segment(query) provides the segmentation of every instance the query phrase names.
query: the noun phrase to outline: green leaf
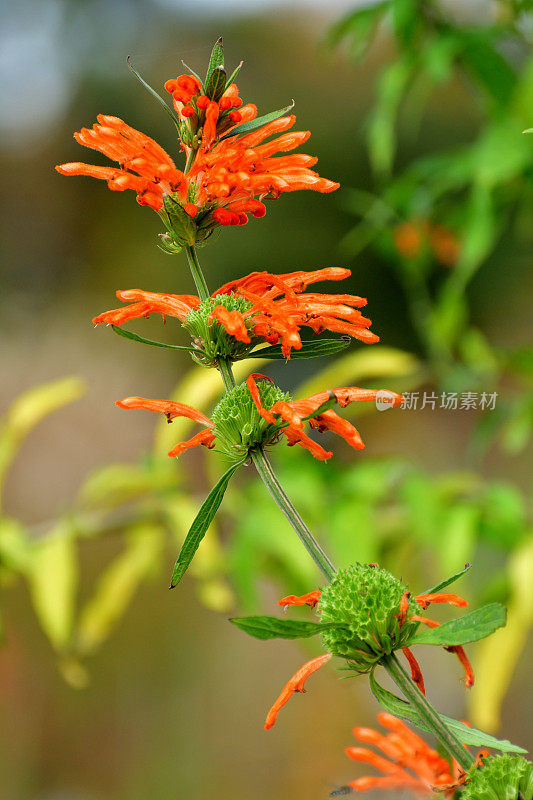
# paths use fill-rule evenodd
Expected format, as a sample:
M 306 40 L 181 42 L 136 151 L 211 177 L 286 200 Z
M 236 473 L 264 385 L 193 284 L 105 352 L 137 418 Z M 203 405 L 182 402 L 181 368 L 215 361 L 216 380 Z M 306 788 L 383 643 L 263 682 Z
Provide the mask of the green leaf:
M 291 360 L 328 356 L 335 354 L 349 347 L 352 341 L 350 337 L 344 337 L 336 339 L 321 339 L 314 341 L 304 341 L 300 350 L 291 349 Z M 286 358 L 282 352 L 282 345 L 275 345 L 256 350 L 246 355 L 245 358 L 265 358 L 279 360 L 285 360 Z
M 205 95 L 211 100 L 217 102 L 225 91 L 227 74 L 222 66 L 217 66 L 212 72 L 205 86 Z
M 273 121 L 283 116 L 288 112 L 291 111 L 295 104 L 293 100 L 292 103 L 286 107 L 272 112 L 244 123 L 235 127 L 219 139 L 219 142 L 227 138 L 235 136 L 240 136 L 249 133 L 262 127 L 268 123 Z
M 172 108 L 170 108 L 164 100 L 140 75 L 131 64 L 130 55 L 127 58 L 127 63 L 130 70 L 134 75 L 163 108 L 175 124 L 179 133 L 181 126 L 180 119 Z
M 226 83 L 226 90 L 233 83 L 236 77 L 240 71 L 242 67 L 244 62 L 242 60 L 239 65 L 235 68 L 233 72 L 227 80 Z
M 472 564 L 465 564 L 464 568 L 450 577 L 444 580 L 435 586 L 431 588 L 426 590 L 423 594 L 432 594 L 440 592 L 445 588 L 452 584 L 468 571 L 470 570 Z
M 527 753 L 524 749 L 506 740 L 499 740 L 481 731 L 471 728 L 456 720 L 439 713 L 442 720 L 458 737 L 463 744 L 478 747 L 487 747 L 504 752 Z M 420 716 L 417 710 L 408 703 L 382 687 L 377 683 L 373 671 L 369 677 L 370 686 L 371 690 L 378 701 L 387 711 L 395 716 L 408 720 L 424 731 L 433 732 Z
M 224 68 L 223 38 L 221 36 L 215 43 L 211 53 L 204 84 L 206 87 L 214 70 L 220 67 Z
M 485 638 L 501 627 L 506 625 L 506 609 L 498 603 L 492 603 L 466 614 L 460 618 L 446 622 L 436 628 L 424 631 L 416 635 L 410 640 L 410 644 L 422 644 L 451 646 L 462 645 Z
M 176 561 L 172 575 L 170 588 L 174 588 L 180 581 L 190 564 L 221 503 L 231 477 L 244 462 L 239 461 L 228 469 L 213 488 L 202 505 L 189 530 Z
M 517 74 L 507 59 L 502 56 L 488 38 L 485 32 L 471 30 L 457 32 L 463 45 L 462 59 L 466 67 L 475 77 L 488 94 L 498 105 L 505 105 L 510 99 L 517 82 Z
M 319 623 L 303 621 L 297 621 L 269 616 L 250 616 L 252 617 L 232 618 L 229 621 L 250 635 L 258 639 L 265 640 L 276 638 L 293 639 L 308 638 L 333 627 L 344 627 L 338 623 Z
M 116 325 L 111 325 L 114 332 L 123 337 L 131 340 L 149 345 L 168 349 L 188 351 L 191 352 L 200 353 L 199 349 L 191 346 L 183 346 L 160 342 L 142 337 L 137 334 L 127 331 Z

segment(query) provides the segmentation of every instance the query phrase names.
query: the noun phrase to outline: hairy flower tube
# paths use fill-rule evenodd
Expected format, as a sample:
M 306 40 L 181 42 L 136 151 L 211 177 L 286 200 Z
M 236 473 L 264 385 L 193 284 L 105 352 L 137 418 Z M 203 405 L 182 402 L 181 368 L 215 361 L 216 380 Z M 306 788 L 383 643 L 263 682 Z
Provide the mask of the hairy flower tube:
M 172 95 L 176 112 L 175 120 L 188 163 L 183 170 L 177 168 L 171 156 L 151 138 L 113 116 L 99 114 L 93 128 L 83 128 L 74 134 L 76 140 L 84 146 L 97 150 L 118 164 L 112 167 L 75 162 L 59 165 L 55 168 L 63 175 L 85 175 L 106 180 L 109 188 L 116 191 L 132 189 L 141 205 L 147 205 L 159 213 L 167 228 L 161 245 L 170 252 L 178 252 L 182 247 L 203 244 L 217 226 L 240 225 L 248 223 L 248 213 L 258 218 L 266 214 L 265 197 L 278 198 L 282 193 L 307 189 L 323 192 L 335 191 L 339 184 L 321 177 L 309 168 L 317 162 L 316 157 L 302 154 L 285 154 L 303 144 L 311 136 L 309 131 L 288 132 L 297 118 L 293 115 L 272 114 L 257 120 L 257 108 L 254 104 L 242 105 L 237 85 L 226 80 L 221 42 L 216 43 L 206 78 L 203 84 L 195 75 L 181 75 L 166 82 L 165 87 Z
M 462 770 L 455 760 L 450 763 L 398 718 L 386 712 L 382 712 L 377 715 L 378 723 L 389 732 L 385 734 L 371 728 L 358 726 L 353 729 L 353 735 L 365 747 L 353 746 L 345 748 L 346 755 L 352 760 L 370 765 L 383 774 L 376 776 L 363 776 L 332 792 L 333 796 L 355 792 L 364 792 L 376 789 L 395 791 L 407 790 L 415 797 L 426 798 L 435 797 L 435 793 L 441 793 L 446 797 L 453 797 L 456 788 L 462 776 Z M 366 745 L 370 745 L 381 753 L 371 749 Z
M 267 342 L 272 345 L 281 342 L 284 356 L 289 359 L 292 349 L 302 349 L 300 327 L 309 327 L 316 335 L 326 330 L 347 335 L 367 343 L 379 342 L 379 337 L 370 331 L 371 320 L 364 317 L 358 309 L 366 305 L 366 299 L 351 294 L 330 294 L 305 292 L 310 285 L 323 280 L 341 280 L 350 276 L 350 270 L 336 267 L 310 271 L 300 271 L 278 275 L 266 272 L 254 272 L 219 288 L 208 300 L 202 301 L 195 295 L 171 295 L 134 290 L 118 291 L 117 297 L 130 305 L 100 314 L 93 319 L 95 325 L 103 323 L 117 325 L 154 313 L 177 318 L 190 334 L 198 351 L 196 359 L 210 366 L 219 357 L 234 360 L 245 357 L 255 346 Z
M 436 626 L 440 624 L 419 615 L 420 610 L 425 609 L 432 603 L 446 603 L 459 607 L 467 607 L 467 602 L 456 594 L 428 593 L 412 597 L 407 587 L 388 571 L 375 565 L 365 565 L 357 563 L 339 572 L 325 588 L 308 593 L 302 597 L 290 596 L 282 598 L 278 603 L 283 606 L 307 604 L 315 609 L 320 618 L 320 625 L 324 625 L 322 641 L 329 653 L 345 660 L 347 669 L 354 674 L 368 673 L 386 656 L 398 650 L 402 651 L 408 661 L 413 679 L 424 694 L 424 682 L 420 667 L 410 648 L 410 644 L 421 624 Z M 456 653 L 465 670 L 465 684 L 471 686 L 474 680 L 473 673 L 463 648 L 458 646 L 444 648 Z M 272 727 L 279 711 L 293 693 L 286 690 L 289 682 L 267 716 L 268 727 Z
M 115 403 L 122 409 L 140 408 L 164 413 L 169 421 L 177 417 L 187 417 L 204 425 L 205 429 L 187 441 L 179 443 L 169 452 L 169 456 L 178 456 L 192 447 L 202 445 L 211 448 L 215 447 L 234 461 L 243 460 L 252 449 L 278 443 L 283 435 L 289 445 L 298 444 L 308 450 L 319 460 L 328 460 L 333 453 L 325 450 L 304 432 L 304 420 L 319 431 L 330 430 L 344 438 L 354 449 L 362 449 L 364 445 L 356 428 L 327 406 L 335 404 L 345 407 L 353 402 L 375 400 L 377 391 L 353 387 L 344 387 L 319 393 L 303 400 L 292 401 L 289 395 L 274 385 L 271 380 L 257 373 L 253 373 L 244 384 L 237 386 L 225 395 L 216 406 L 210 419 L 197 410 L 187 405 L 170 401 L 133 397 L 126 398 Z M 401 396 L 390 393 L 396 406 L 403 400 Z
M 460 796 L 462 800 L 533 800 L 533 764 L 521 756 L 512 754 L 503 754 L 495 756 L 490 756 L 476 763 L 466 775 L 466 781 Z

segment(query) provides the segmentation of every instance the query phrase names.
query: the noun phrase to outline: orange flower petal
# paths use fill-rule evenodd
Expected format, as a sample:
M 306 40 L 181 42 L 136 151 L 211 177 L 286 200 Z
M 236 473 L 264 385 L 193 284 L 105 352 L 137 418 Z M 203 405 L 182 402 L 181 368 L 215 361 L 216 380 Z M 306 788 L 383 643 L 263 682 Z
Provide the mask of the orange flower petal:
M 264 726 L 266 730 L 270 729 L 275 723 L 280 710 L 288 701 L 295 692 L 305 692 L 305 682 L 309 677 L 331 659 L 333 654 L 329 653 L 313 659 L 305 663 L 291 678 L 285 686 L 268 713 L 266 719 Z

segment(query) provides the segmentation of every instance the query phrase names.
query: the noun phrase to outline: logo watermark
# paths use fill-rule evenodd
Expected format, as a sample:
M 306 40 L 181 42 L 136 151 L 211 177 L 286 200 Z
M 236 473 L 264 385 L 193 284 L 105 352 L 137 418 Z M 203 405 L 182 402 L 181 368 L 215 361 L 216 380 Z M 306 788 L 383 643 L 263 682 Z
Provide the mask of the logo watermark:
M 432 410 L 440 409 L 447 411 L 491 411 L 495 410 L 498 394 L 497 392 L 443 392 L 439 394 L 432 392 L 417 392 L 403 392 L 403 401 L 400 405 L 399 409 L 416 410 L 422 410 L 428 408 Z M 383 412 L 394 406 L 395 395 L 387 390 L 379 390 L 376 395 L 376 409 Z

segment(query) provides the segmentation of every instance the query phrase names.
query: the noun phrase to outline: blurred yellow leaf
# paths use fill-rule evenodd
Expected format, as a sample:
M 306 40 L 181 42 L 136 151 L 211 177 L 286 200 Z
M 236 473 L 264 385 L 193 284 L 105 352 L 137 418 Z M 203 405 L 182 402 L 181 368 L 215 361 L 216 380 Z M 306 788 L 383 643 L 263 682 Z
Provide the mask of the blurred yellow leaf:
M 61 520 L 50 534 L 33 543 L 33 551 L 27 577 L 32 598 L 36 613 L 43 629 L 56 649 L 64 650 L 70 642 L 74 615 L 74 607 L 78 581 L 78 563 L 74 535 L 68 520 Z
M 106 639 L 117 622 L 124 613 L 142 579 L 151 572 L 160 554 L 163 543 L 163 532 L 159 526 L 150 523 L 137 526 L 128 533 L 126 549 L 111 563 L 99 578 L 93 595 L 82 610 L 76 633 L 76 648 L 81 654 L 85 655 L 93 651 Z
M 84 484 L 80 493 L 80 500 L 82 504 L 91 507 L 101 507 L 110 508 L 139 499 L 147 495 L 153 496 L 154 491 L 162 491 L 176 486 L 176 475 L 174 469 L 165 469 L 167 462 L 159 462 L 155 464 L 112 464 L 104 466 L 90 475 Z M 169 458 L 169 466 L 173 465 Z
M 496 731 L 500 723 L 501 707 L 515 668 L 523 649 L 533 623 L 533 542 L 533 538 L 512 554 L 509 564 L 509 575 L 511 587 L 511 596 L 508 605 L 508 619 L 506 627 L 486 639 L 479 647 L 475 665 L 476 683 L 470 695 L 469 718 L 473 725 L 489 731 Z
M 85 387 L 83 382 L 79 378 L 69 377 L 33 388 L 19 396 L 12 404 L 0 425 L 0 487 L 1 489 L 7 471 L 23 440 L 39 422 L 54 411 L 76 400 L 83 394 Z
M 31 546 L 24 528 L 19 521 L 6 517 L 0 518 L 0 567 L 5 567 L 9 570 L 17 572 L 23 571 L 28 567 L 31 556 Z

